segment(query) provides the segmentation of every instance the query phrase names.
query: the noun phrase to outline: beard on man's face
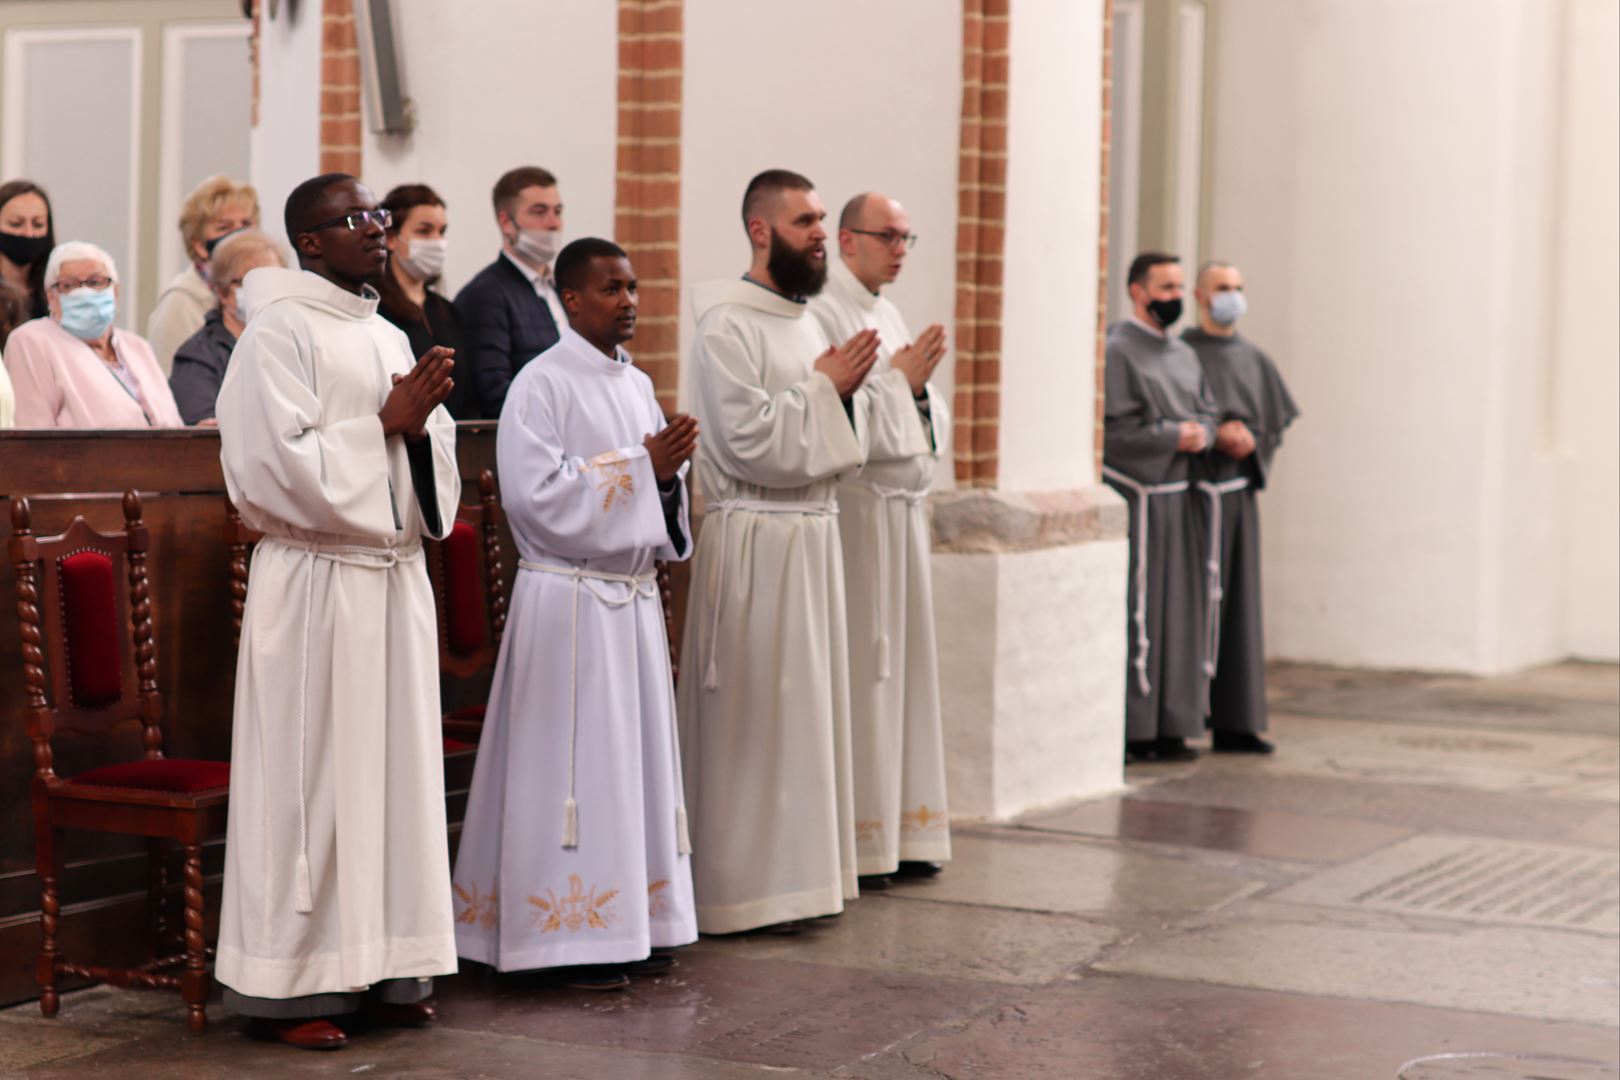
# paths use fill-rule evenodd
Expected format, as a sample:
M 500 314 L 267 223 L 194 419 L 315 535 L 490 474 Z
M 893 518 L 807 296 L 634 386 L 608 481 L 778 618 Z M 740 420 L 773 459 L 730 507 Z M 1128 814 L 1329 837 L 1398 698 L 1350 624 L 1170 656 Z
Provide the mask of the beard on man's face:
M 802 250 L 793 248 L 773 227 L 767 268 L 773 281 L 782 292 L 793 297 L 807 298 L 819 294 L 826 282 L 827 268 L 825 255 L 819 259 L 812 258 L 813 244 Z

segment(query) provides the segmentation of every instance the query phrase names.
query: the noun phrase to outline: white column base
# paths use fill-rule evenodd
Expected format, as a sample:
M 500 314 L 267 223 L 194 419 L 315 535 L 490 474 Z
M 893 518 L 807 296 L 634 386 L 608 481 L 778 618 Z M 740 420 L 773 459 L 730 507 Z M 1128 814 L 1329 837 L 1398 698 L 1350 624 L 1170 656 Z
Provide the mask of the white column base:
M 950 806 L 954 820 L 997 820 L 1056 802 L 1105 794 L 1122 788 L 1126 654 L 1126 590 L 1128 563 L 1124 505 L 1110 489 L 1099 486 L 1072 493 L 1026 497 L 995 492 L 959 492 L 935 497 L 934 588 Z

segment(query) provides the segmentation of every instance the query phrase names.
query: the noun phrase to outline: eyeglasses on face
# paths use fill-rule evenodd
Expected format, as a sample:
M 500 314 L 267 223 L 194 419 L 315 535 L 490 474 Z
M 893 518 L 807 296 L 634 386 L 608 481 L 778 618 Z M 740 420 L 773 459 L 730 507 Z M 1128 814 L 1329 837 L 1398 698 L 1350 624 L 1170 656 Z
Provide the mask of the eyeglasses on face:
M 355 212 L 314 225 L 305 231 L 315 232 L 344 225 L 349 231 L 359 231 L 374 225 L 386 230 L 392 225 L 392 214 L 387 208 Z
M 94 291 L 104 291 L 113 285 L 112 279 L 107 276 L 95 276 L 83 279 L 61 278 L 51 287 L 59 294 L 71 292 L 81 288 L 88 288 Z
M 853 233 L 878 239 L 891 248 L 902 247 L 908 250 L 914 248 L 918 238 L 917 234 L 909 232 L 902 232 L 895 230 L 874 231 L 858 229 L 850 229 Z

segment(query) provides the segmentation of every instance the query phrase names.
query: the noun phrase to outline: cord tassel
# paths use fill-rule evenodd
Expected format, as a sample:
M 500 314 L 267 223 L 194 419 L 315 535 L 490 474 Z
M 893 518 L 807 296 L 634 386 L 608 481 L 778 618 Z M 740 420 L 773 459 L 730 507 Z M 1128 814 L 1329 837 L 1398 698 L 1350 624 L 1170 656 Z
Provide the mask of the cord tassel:
M 890 636 L 885 632 L 879 636 L 877 645 L 878 663 L 878 679 L 883 680 L 889 679 L 891 673 L 890 660 Z
M 309 863 L 306 855 L 301 852 L 296 860 L 295 871 L 295 911 L 299 913 L 310 913 L 313 909 L 311 878 Z
M 577 802 L 572 796 L 565 801 L 564 812 L 564 830 L 563 847 L 568 848 L 577 848 L 579 844 L 578 835 L 578 821 Z
M 683 855 L 691 854 L 692 848 L 690 838 L 687 814 L 684 804 L 676 807 L 677 853 Z

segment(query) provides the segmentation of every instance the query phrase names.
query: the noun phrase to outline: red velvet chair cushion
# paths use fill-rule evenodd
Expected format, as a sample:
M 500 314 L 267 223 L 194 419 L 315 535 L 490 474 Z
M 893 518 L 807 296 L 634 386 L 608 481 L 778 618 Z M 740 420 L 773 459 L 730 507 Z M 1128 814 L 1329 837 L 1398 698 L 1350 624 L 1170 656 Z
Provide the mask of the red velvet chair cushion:
M 122 661 L 119 648 L 119 623 L 115 591 L 113 559 L 104 552 L 84 549 L 58 560 L 58 565 L 71 694 L 74 704 L 82 708 L 100 708 L 118 701 L 122 695 Z
M 230 762 L 187 759 L 149 759 L 98 768 L 71 778 L 72 783 L 101 787 L 118 788 L 185 794 L 228 788 Z
M 449 721 L 479 723 L 483 722 L 487 709 L 487 705 L 482 703 L 464 707 L 444 715 L 444 720 Z
M 449 534 L 442 542 L 447 639 L 449 651 L 456 655 L 469 655 L 483 647 L 487 639 L 483 605 L 484 585 L 479 556 L 480 540 L 477 530 L 465 522 L 457 521 Z
M 454 753 L 475 749 L 476 744 L 465 742 L 447 736 L 443 738 L 443 753 L 447 755 Z

